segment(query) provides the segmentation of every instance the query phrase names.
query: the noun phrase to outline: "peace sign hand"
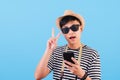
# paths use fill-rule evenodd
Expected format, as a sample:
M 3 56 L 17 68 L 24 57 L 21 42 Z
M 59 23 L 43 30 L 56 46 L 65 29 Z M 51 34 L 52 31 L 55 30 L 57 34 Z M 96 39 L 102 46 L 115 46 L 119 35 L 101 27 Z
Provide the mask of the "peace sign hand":
M 48 40 L 47 45 L 47 49 L 52 51 L 56 48 L 57 44 L 57 41 L 60 36 L 61 32 L 59 32 L 55 38 L 54 33 L 54 27 L 52 30 L 52 37 Z

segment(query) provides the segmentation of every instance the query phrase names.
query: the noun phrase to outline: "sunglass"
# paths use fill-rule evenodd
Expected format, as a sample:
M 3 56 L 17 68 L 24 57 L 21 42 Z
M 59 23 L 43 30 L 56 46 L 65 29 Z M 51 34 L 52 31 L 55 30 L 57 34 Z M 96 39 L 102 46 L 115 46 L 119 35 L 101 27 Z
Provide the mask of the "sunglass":
M 69 27 L 61 28 L 62 33 L 65 34 L 69 33 L 69 31 L 70 29 L 75 32 L 76 31 L 78 31 L 80 25 L 79 24 L 76 24 L 72 25 L 72 26 L 68 28 Z

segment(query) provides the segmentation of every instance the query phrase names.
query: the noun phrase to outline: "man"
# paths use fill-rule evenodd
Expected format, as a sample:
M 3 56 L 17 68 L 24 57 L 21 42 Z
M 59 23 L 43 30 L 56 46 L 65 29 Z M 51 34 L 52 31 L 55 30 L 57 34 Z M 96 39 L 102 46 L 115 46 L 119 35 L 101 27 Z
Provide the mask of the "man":
M 60 47 L 56 47 L 58 38 L 59 38 L 60 34 L 60 32 L 55 38 L 54 34 L 54 30 L 52 30 L 52 37 L 48 40 L 47 45 L 47 47 L 45 51 L 44 55 L 41 60 L 37 67 L 35 74 L 35 76 L 36 80 L 39 80 L 43 78 L 48 75 L 52 70 L 53 72 L 53 79 L 56 80 L 101 80 L 100 77 L 101 77 L 100 64 L 100 59 L 98 53 L 93 49 L 92 49 L 86 45 L 82 43 L 81 42 L 81 34 L 83 30 L 84 26 L 85 23 L 83 18 L 80 15 L 73 12 L 69 10 L 65 11 L 64 15 L 58 18 L 56 21 L 57 26 L 61 31 L 68 43 L 65 45 Z M 64 53 L 70 51 L 73 53 L 74 53 L 74 57 L 71 57 L 71 59 L 73 62 L 73 63 L 66 60 L 64 60 L 63 52 Z M 69 53 L 66 55 L 70 55 Z

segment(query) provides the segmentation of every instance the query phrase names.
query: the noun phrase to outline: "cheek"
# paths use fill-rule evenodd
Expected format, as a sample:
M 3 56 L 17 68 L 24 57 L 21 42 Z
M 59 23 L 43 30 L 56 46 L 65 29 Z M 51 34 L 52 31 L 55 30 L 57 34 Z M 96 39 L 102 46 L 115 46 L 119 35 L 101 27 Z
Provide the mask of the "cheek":
M 81 36 L 81 32 L 79 30 L 77 33 L 76 31 L 76 36 L 79 38 Z
M 64 34 L 65 39 L 69 40 L 68 39 L 68 35 L 66 35 Z

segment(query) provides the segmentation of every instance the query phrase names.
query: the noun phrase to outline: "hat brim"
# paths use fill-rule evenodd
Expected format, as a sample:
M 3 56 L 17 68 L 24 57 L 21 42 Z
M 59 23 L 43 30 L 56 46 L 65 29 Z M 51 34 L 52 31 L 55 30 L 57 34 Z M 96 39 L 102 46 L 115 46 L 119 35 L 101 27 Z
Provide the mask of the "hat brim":
M 72 14 L 67 14 L 58 18 L 57 17 L 56 24 L 56 25 L 59 29 L 60 27 L 60 23 L 61 19 L 65 17 L 66 16 L 71 15 L 69 16 L 73 16 L 77 18 L 81 21 L 82 25 L 81 25 L 83 29 L 85 25 L 85 23 L 84 18 L 79 14 L 71 13 Z

